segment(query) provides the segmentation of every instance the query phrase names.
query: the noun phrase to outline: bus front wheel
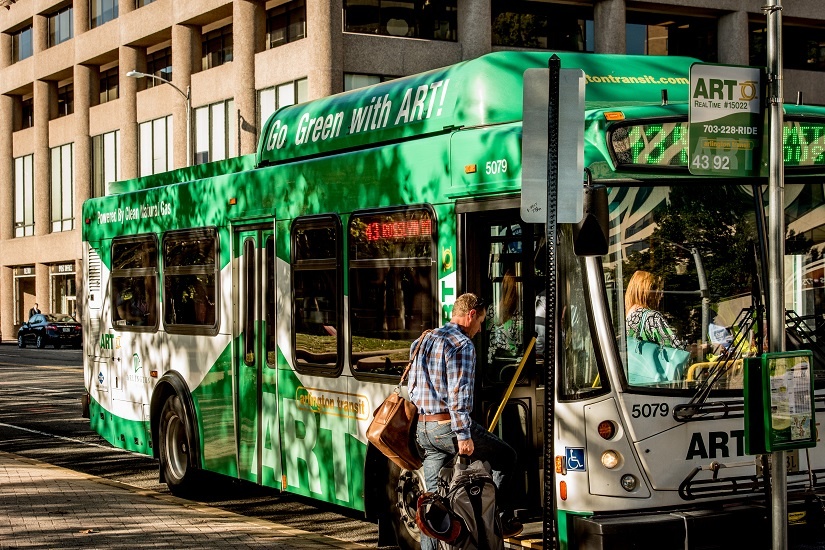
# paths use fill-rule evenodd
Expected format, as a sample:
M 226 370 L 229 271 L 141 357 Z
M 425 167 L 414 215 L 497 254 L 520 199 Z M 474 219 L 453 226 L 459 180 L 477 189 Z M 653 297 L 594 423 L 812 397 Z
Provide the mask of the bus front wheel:
M 193 480 L 196 473 L 190 459 L 190 443 L 188 435 L 188 420 L 181 400 L 177 395 L 173 395 L 165 401 L 162 411 L 160 423 L 160 466 L 165 480 L 171 492 L 180 495 L 188 494 L 195 484 Z
M 398 547 L 402 550 L 416 550 L 420 548 L 420 532 L 415 521 L 418 497 L 424 492 L 424 481 L 420 470 L 415 472 L 402 469 L 390 461 L 389 466 L 389 481 L 386 488 L 391 520 L 396 536 Z

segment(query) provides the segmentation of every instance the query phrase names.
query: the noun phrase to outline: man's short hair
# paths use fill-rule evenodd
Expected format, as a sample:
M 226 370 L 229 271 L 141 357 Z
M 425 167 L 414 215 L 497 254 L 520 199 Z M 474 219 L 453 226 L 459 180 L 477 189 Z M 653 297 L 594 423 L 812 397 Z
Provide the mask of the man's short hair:
M 473 293 L 466 293 L 459 296 L 456 300 L 453 306 L 453 315 L 465 315 L 474 309 L 478 312 L 485 311 L 486 313 L 487 306 L 485 300 L 481 297 Z

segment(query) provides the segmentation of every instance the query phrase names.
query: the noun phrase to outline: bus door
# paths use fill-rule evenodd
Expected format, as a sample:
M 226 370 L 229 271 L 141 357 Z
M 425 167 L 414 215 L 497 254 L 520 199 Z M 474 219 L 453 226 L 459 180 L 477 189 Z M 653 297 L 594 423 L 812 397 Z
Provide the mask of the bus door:
M 462 292 L 478 292 L 490 301 L 486 323 L 476 341 L 478 371 L 474 413 L 476 420 L 488 427 L 498 410 L 506 389 L 516 374 L 518 366 L 531 339 L 543 326 L 543 273 L 546 262 L 543 250 L 543 226 L 521 222 L 518 208 L 513 208 L 512 201 L 500 201 L 503 208 L 463 213 L 458 209 L 463 244 L 467 261 L 462 267 Z M 513 489 L 526 496 L 524 508 L 535 510 L 541 506 L 540 465 L 543 431 L 540 408 L 544 401 L 541 379 L 541 355 L 535 347 L 530 351 L 526 364 L 493 432 L 512 445 L 519 455 Z M 479 205 L 471 203 L 469 210 Z
M 235 424 L 239 478 L 280 488 L 280 452 L 267 452 L 267 447 L 277 447 L 279 438 L 272 426 L 277 424 L 277 418 L 274 303 L 275 281 L 275 260 L 274 233 L 272 225 L 235 227 L 233 234 L 233 251 L 234 350 L 233 358 L 236 375 L 235 394 Z

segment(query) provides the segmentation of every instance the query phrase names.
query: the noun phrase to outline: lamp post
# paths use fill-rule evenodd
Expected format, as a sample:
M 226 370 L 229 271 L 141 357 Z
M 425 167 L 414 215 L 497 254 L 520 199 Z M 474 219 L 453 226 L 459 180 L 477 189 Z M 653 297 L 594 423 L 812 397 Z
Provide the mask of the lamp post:
M 186 166 L 190 166 L 192 162 L 191 124 L 191 94 L 190 86 L 187 86 L 185 93 L 170 81 L 164 78 L 155 75 L 139 72 L 135 70 L 131 70 L 126 73 L 126 77 L 139 78 L 150 78 L 169 85 L 185 99 L 186 111 L 186 151 L 187 157 Z

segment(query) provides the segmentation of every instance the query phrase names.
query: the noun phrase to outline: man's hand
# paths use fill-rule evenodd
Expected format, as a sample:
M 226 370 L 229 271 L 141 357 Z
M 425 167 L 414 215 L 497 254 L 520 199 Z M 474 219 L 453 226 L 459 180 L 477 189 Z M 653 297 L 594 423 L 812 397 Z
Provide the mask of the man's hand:
M 458 453 L 460 454 L 469 456 L 473 454 L 474 449 L 474 445 L 473 441 L 471 438 L 464 440 L 458 440 Z

